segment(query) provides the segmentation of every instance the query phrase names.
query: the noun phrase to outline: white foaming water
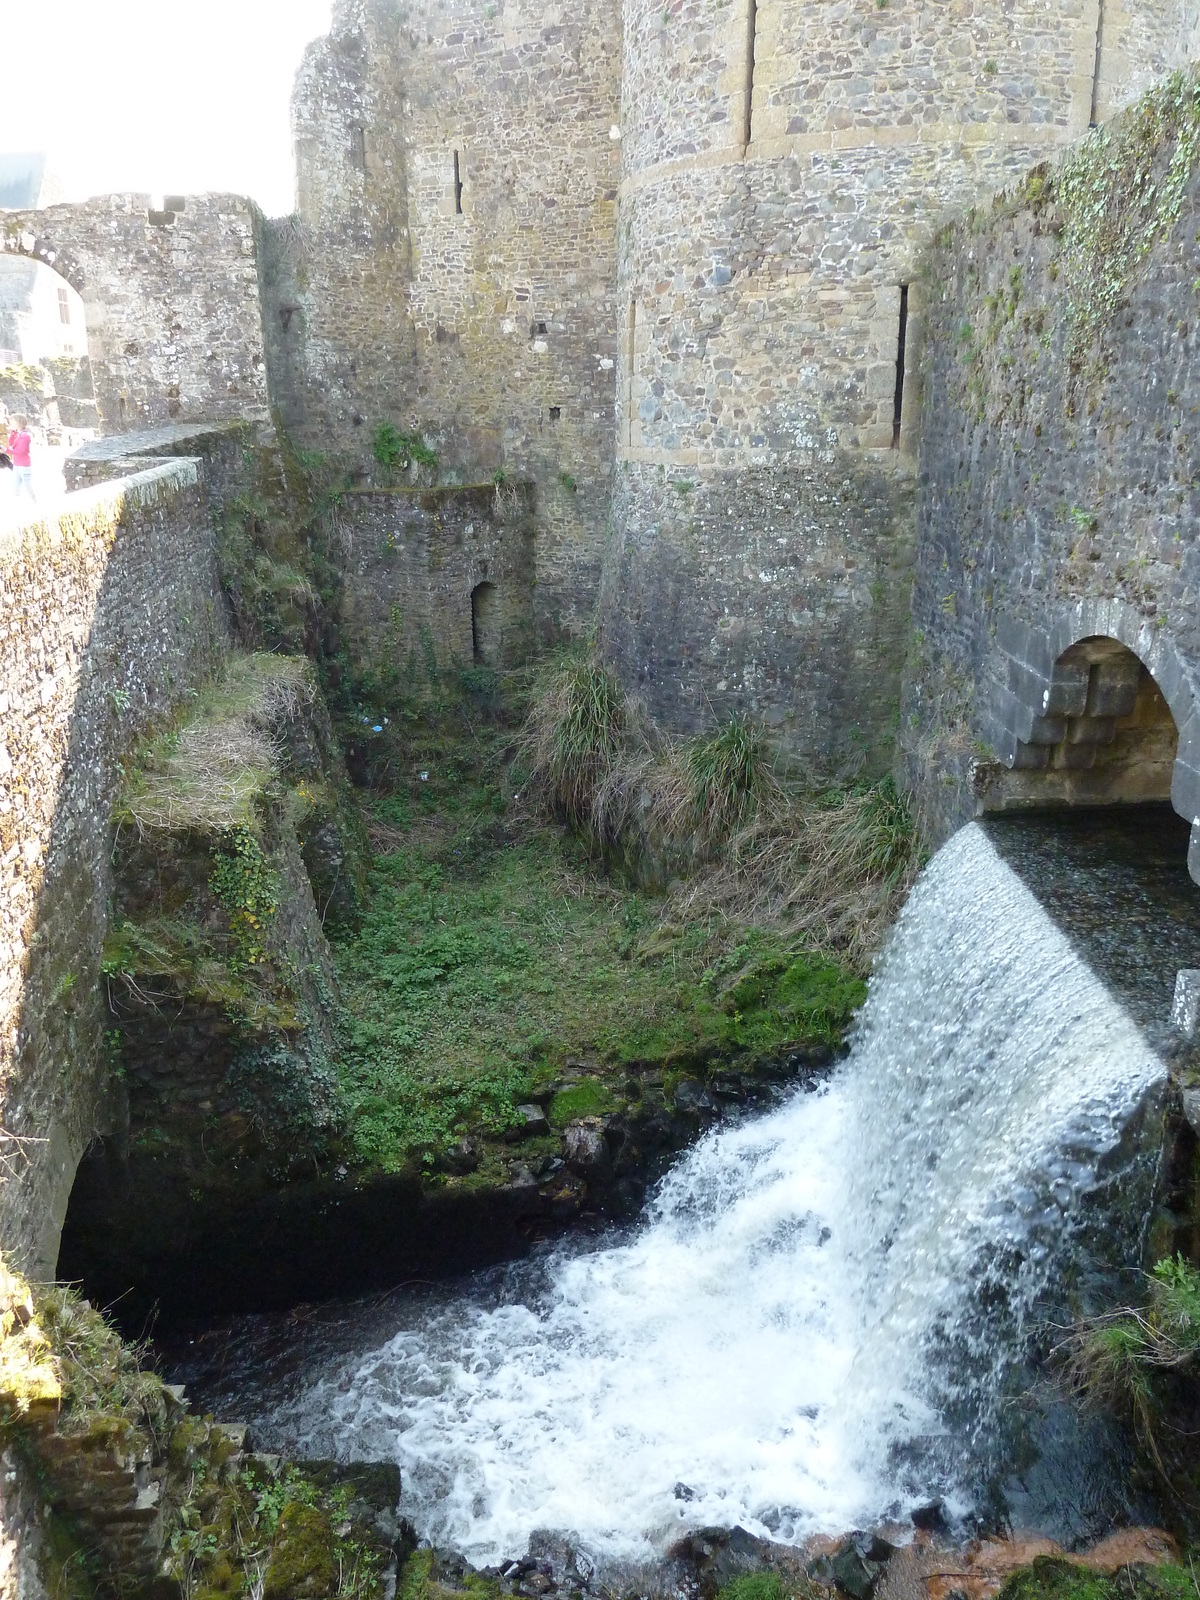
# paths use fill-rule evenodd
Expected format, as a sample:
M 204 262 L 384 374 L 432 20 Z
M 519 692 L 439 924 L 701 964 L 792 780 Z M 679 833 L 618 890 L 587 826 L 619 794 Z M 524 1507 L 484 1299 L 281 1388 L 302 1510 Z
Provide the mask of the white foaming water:
M 268 1419 L 272 1434 L 303 1453 L 400 1459 L 406 1510 L 424 1535 L 484 1563 L 521 1552 L 535 1528 L 558 1531 L 604 1559 L 640 1560 L 658 1551 L 685 1526 L 737 1523 L 784 1541 L 864 1525 L 956 1485 L 937 1446 L 950 1407 L 966 1435 L 988 1429 L 1004 1378 L 1027 1345 L 1029 1312 L 1085 1219 L 1102 1161 L 1164 1066 L 1137 1027 L 975 825 L 945 846 L 913 893 L 873 984 L 850 1058 L 830 1083 L 753 1122 L 708 1136 L 667 1178 L 646 1221 L 629 1241 L 585 1254 L 562 1252 L 528 1276 L 527 1302 L 485 1307 L 466 1296 L 320 1382 Z

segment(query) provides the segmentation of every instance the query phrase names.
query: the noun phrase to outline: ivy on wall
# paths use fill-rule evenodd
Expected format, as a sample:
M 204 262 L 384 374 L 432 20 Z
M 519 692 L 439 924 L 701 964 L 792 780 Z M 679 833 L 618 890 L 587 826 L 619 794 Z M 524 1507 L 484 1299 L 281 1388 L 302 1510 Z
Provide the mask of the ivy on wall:
M 1137 272 L 1158 239 L 1168 239 L 1180 216 L 1187 187 L 1200 159 L 1200 74 L 1176 73 L 1111 124 L 1096 130 L 1072 152 L 1054 174 L 1053 189 L 1063 224 L 1059 265 L 1066 293 L 1067 354 L 1073 366 L 1082 368 L 1100 333 L 1124 301 Z

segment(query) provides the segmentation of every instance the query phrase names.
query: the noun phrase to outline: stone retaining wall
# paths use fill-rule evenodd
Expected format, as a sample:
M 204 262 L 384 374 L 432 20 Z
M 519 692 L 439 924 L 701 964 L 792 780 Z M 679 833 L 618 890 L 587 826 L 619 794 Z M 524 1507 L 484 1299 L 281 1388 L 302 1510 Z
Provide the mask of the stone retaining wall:
M 104 1016 L 100 953 L 109 889 L 110 811 L 122 756 L 219 657 L 228 636 L 225 609 L 217 577 L 212 522 L 195 463 L 184 460 L 68 497 L 57 514 L 0 534 L 0 1161 L 0 1233 L 9 1259 L 36 1277 L 52 1277 L 62 1221 L 77 1163 L 90 1138 L 105 1125 Z
M 1039 170 L 1016 195 L 968 219 L 945 236 L 930 260 L 913 633 L 902 723 L 905 769 L 936 839 L 981 808 L 1046 801 L 1096 802 L 1168 797 L 1194 823 L 1200 816 L 1200 466 L 1194 421 L 1200 406 L 1200 330 L 1195 286 L 1200 276 L 1200 171 L 1192 171 L 1173 211 L 1157 221 L 1152 207 L 1142 218 L 1146 249 L 1124 261 L 1104 229 L 1137 215 L 1126 179 L 1143 161 L 1158 198 L 1176 147 L 1173 136 L 1146 150 L 1152 118 L 1135 110 L 1128 144 L 1095 146 L 1108 200 L 1086 214 L 1063 196 L 1061 169 Z M 1114 286 L 1088 283 L 1090 262 L 1119 277 Z M 1193 79 L 1179 93 L 1200 117 L 1200 87 Z M 1096 303 L 1111 287 L 1111 308 Z
M 421 695 L 440 671 L 477 665 L 503 668 L 525 662 L 532 652 L 535 597 L 534 487 L 528 484 L 484 485 L 466 487 L 365 492 L 343 496 L 336 515 L 337 550 L 342 573 L 339 625 L 341 637 L 354 666 L 386 683 L 399 681 L 409 693 Z M 473 598 L 481 585 L 491 590 L 479 599 L 473 616 Z

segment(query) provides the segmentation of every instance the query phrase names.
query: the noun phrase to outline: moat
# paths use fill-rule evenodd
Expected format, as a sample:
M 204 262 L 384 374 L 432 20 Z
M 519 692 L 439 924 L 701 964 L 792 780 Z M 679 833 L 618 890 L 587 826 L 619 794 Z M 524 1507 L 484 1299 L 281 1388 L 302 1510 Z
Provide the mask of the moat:
M 662 1556 L 690 1529 L 738 1527 L 782 1544 L 905 1520 L 938 1504 L 948 1530 L 1012 1525 L 1074 1547 L 1100 1540 L 1114 1525 L 1158 1520 L 1161 1485 L 1135 1467 L 1130 1436 L 1070 1403 L 1048 1357 L 1073 1315 L 1104 1309 L 1133 1292 L 1164 1202 L 1163 1133 L 1176 968 L 1200 963 L 1200 912 L 1185 865 L 1187 830 L 1169 811 L 1008 819 L 961 832 L 928 867 L 894 931 L 844 1062 L 763 1113 L 726 1118 L 663 1178 L 638 1223 L 602 1237 L 536 1250 L 528 1261 L 458 1284 L 411 1288 L 198 1330 L 170 1348 L 170 1367 L 202 1409 L 250 1422 L 256 1447 L 296 1456 L 398 1461 L 405 1509 L 421 1536 L 490 1567 L 524 1555 L 532 1536 L 557 1535 L 609 1576 Z

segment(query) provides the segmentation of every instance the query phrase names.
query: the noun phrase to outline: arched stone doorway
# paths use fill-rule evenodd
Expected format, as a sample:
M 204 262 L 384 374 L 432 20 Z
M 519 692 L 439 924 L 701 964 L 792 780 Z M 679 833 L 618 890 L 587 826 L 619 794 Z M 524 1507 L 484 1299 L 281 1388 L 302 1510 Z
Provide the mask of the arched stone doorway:
M 497 668 L 500 664 L 502 644 L 502 627 L 498 588 L 494 584 L 485 581 L 476 585 L 472 592 L 472 630 L 474 663 Z
M 1094 806 L 1168 801 L 1192 826 L 1188 870 L 1200 883 L 1200 698 L 1190 665 L 1173 640 L 1169 627 L 1121 601 L 1087 600 L 1065 606 L 1045 624 L 1001 617 L 981 686 L 981 732 L 992 748 L 976 768 L 976 798 L 980 813 L 1047 805 Z
M 25 255 L 4 253 L 0 255 L 0 427 L 15 417 L 25 416 L 32 436 L 34 488 L 40 503 L 57 498 L 63 491 L 62 462 L 71 451 L 98 435 L 98 421 L 84 304 L 77 290 L 47 263 Z M 0 504 L 11 500 L 11 485 L 0 481 Z

